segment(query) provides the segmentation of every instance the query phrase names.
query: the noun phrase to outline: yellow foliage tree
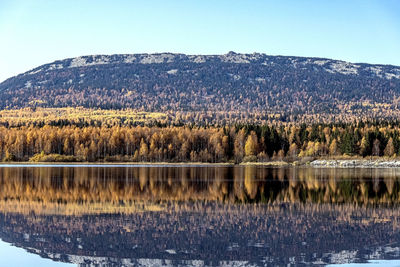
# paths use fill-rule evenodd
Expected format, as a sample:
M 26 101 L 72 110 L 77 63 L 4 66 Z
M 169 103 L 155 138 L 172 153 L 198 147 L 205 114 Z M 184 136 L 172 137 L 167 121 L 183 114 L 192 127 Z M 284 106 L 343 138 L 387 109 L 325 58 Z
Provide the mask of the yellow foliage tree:
M 258 143 L 256 134 L 253 132 L 251 132 L 251 133 L 248 137 L 246 141 L 245 148 L 245 155 L 248 156 L 252 156 L 256 155 L 258 147 Z
M 338 153 L 338 147 L 336 139 L 333 139 L 329 147 L 329 154 L 332 155 L 337 155 Z
M 391 137 L 388 142 L 384 150 L 384 155 L 390 157 L 394 155 L 394 151 L 393 138 Z
M 139 154 L 142 160 L 146 160 L 146 159 L 148 155 L 148 147 L 146 143 L 145 143 L 143 138 L 142 137 L 140 144 L 140 149 Z

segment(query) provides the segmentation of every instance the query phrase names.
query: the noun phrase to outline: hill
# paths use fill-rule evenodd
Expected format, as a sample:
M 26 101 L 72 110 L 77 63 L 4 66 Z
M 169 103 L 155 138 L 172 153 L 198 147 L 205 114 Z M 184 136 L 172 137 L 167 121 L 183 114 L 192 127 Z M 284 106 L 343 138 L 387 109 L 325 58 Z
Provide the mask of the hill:
M 127 108 L 149 112 L 223 112 L 228 120 L 232 114 L 257 114 L 263 116 L 274 116 L 284 121 L 305 118 L 335 120 L 349 118 L 389 118 L 398 117 L 398 112 L 400 97 L 400 67 L 387 65 L 355 64 L 331 59 L 275 56 L 256 53 L 252 54 L 239 54 L 231 52 L 224 55 L 191 55 L 164 53 L 160 54 L 108 55 L 85 56 L 56 61 L 11 78 L 0 84 L 0 109 L 15 109 L 27 107 L 76 107 L 110 109 L 122 109 Z

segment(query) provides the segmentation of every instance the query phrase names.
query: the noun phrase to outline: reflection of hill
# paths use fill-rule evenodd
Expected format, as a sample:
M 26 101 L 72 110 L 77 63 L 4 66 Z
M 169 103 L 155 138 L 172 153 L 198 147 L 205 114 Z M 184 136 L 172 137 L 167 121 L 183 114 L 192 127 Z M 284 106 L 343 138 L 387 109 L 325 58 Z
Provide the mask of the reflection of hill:
M 69 262 L 108 263 L 136 263 L 138 259 L 169 260 L 174 264 L 189 264 L 191 259 L 208 265 L 226 261 L 245 261 L 261 264 L 269 261 L 276 265 L 285 265 L 289 263 L 340 262 L 363 261 L 371 257 L 388 258 L 395 256 L 400 247 L 400 234 L 399 229 L 400 209 L 358 208 L 352 205 L 335 206 L 323 204 L 287 205 L 267 205 L 195 204 L 183 204 L 169 207 L 167 212 L 145 212 L 129 214 L 112 214 L 79 216 L 43 215 L 0 214 L 0 238 L 42 256 Z
M 400 171 L 391 169 L 382 170 L 358 169 L 319 169 L 305 168 L 273 169 L 248 166 L 248 167 L 105 167 L 84 168 L 80 167 L 38 167 L 0 168 L 0 210 L 6 211 L 28 212 L 33 210 L 37 213 L 70 214 L 117 212 L 129 213 L 146 210 L 163 210 L 165 201 L 213 201 L 229 203 L 245 202 L 266 203 L 351 203 L 368 204 L 375 203 L 398 204 L 400 200 Z M 143 209 L 144 203 L 153 202 L 153 206 L 146 205 Z
M 362 261 L 372 257 L 381 258 L 400 257 L 400 207 L 400 172 L 395 170 L 284 168 L 275 169 L 250 166 L 245 167 L 38 167 L 0 168 L 0 238 L 42 256 L 68 262 L 137 265 L 143 263 L 200 264 L 212 265 L 227 261 L 237 261 L 260 264 L 285 265 L 291 262 L 299 263 Z

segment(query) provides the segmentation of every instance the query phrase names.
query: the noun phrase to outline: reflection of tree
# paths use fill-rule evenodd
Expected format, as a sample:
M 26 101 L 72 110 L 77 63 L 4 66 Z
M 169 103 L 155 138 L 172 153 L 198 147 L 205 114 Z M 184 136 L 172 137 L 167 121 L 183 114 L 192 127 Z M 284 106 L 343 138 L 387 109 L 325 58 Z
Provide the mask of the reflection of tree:
M 377 203 L 398 204 L 400 200 L 400 171 L 392 169 L 382 170 L 354 169 L 275 168 L 269 168 L 250 166 L 244 167 L 107 167 L 93 167 L 89 168 L 73 167 L 53 168 L 49 167 L 33 168 L 28 167 L 14 168 L 0 168 L 0 198 L 2 202 L 13 201 L 28 202 L 66 204 L 109 203 L 115 205 L 149 201 L 155 203 L 173 201 L 189 201 L 248 202 L 281 203 L 286 202 L 297 203 L 301 202 L 324 203 L 351 203 L 368 204 Z
M 244 183 L 247 194 L 250 198 L 251 199 L 255 199 L 258 190 L 256 178 L 256 169 L 253 167 L 246 166 L 244 172 Z
M 244 202 L 246 199 L 246 194 L 244 190 L 244 183 L 243 179 L 244 175 L 244 168 L 234 168 L 234 177 L 233 175 L 234 181 L 234 191 L 233 191 L 235 198 L 233 199 L 236 199 L 242 202 Z

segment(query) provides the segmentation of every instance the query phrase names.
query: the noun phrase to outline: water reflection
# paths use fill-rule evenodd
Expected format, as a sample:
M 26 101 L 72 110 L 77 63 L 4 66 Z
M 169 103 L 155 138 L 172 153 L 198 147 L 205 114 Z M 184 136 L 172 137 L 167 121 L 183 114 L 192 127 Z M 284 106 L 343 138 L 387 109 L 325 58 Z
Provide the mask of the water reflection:
M 93 168 L 71 167 L 32 167 L 0 168 L 0 210 L 26 212 L 34 209 L 36 213 L 45 212 L 87 213 L 104 212 L 136 212 L 140 210 L 158 210 L 163 209 L 162 203 L 169 201 L 214 201 L 226 203 L 319 203 L 396 204 L 400 203 L 400 170 L 392 169 L 324 169 L 302 168 L 266 168 L 249 166 L 247 167 L 100 167 Z M 91 203 L 91 209 L 87 209 L 87 203 Z M 140 204 L 142 202 L 147 203 L 146 207 Z
M 64 262 L 115 265 L 220 265 L 224 264 L 249 265 L 299 265 L 356 262 L 378 259 L 400 259 L 400 205 L 400 170 L 281 168 L 245 167 L 106 167 L 85 168 L 79 167 L 0 167 L 0 239 L 46 258 Z

